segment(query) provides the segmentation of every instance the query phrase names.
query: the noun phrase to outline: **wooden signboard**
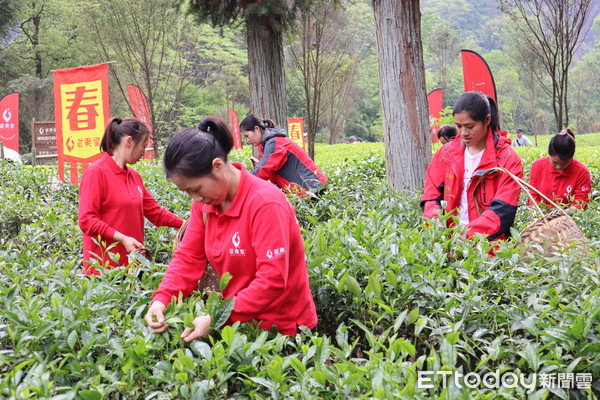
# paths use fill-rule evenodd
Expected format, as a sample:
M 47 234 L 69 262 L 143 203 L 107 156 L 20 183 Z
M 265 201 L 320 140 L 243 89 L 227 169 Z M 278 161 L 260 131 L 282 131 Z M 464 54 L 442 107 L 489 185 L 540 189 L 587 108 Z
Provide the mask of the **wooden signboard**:
M 54 121 L 36 121 L 33 118 L 32 123 L 32 165 L 47 163 L 57 163 L 57 153 L 56 130 Z

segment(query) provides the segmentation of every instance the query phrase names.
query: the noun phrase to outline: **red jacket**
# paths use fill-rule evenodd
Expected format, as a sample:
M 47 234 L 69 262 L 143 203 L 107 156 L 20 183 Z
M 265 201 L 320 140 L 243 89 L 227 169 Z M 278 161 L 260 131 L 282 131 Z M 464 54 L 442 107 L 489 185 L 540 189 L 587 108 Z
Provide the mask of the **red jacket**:
M 265 130 L 263 137 L 263 142 L 259 149 L 261 157 L 256 166 L 251 170 L 252 174 L 262 179 L 270 181 L 289 193 L 306 196 L 308 191 L 316 194 L 322 186 L 327 183 L 328 179 L 303 149 L 295 142 L 287 137 L 285 132 L 280 126 Z
M 144 186 L 141 176 L 131 168 L 121 169 L 108 153 L 104 156 L 89 167 L 83 175 L 80 186 L 79 226 L 83 234 L 83 247 L 84 273 L 88 275 L 100 275 L 99 271 L 87 262 L 92 258 L 98 260 L 99 264 L 109 267 L 122 266 L 128 264 L 127 253 L 123 245 L 119 244 L 107 250 L 115 242 L 113 238 L 115 231 L 134 238 L 140 242 L 144 243 L 144 217 L 157 226 L 168 226 L 178 228 L 183 224 L 183 219 L 160 206 Z M 112 260 L 108 253 L 112 253 L 119 256 L 118 263 Z M 104 245 L 100 247 L 96 242 L 99 235 Z
M 523 178 L 523 169 L 521 160 L 511 147 L 511 140 L 499 134 L 493 134 L 490 129 L 487 137 L 486 146 L 479 165 L 474 173 L 467 189 L 467 194 L 469 221 L 467 235 L 471 236 L 478 233 L 487 234 L 490 240 L 508 237 L 515 217 L 519 199 L 520 187 L 509 177 L 505 174 L 497 171 L 486 176 L 478 187 L 477 193 L 473 193 L 480 177 L 489 169 L 496 166 L 502 166 L 519 177 Z M 464 164 L 464 154 L 466 147 L 461 139 L 457 138 L 444 146 L 436 152 L 427 170 L 425 184 L 421 204 L 425 218 L 435 218 L 437 213 L 441 208 L 441 199 L 447 202 L 445 211 L 457 215 L 463 188 Z M 474 199 L 476 195 L 483 211 L 479 214 Z
M 573 204 L 576 208 L 587 208 L 592 184 L 590 172 L 582 163 L 574 159 L 567 168 L 564 173 L 560 173 L 554 169 L 548 156 L 538 159 L 532 163 L 530 178 L 529 183 L 538 189 L 545 195 L 556 202 L 569 205 Z M 544 202 L 539 195 L 533 191 L 530 191 L 537 203 Z
M 274 324 L 282 334 L 295 335 L 300 325 L 313 329 L 317 323 L 316 309 L 310 289 L 303 241 L 295 212 L 283 193 L 271 184 L 253 176 L 245 170 L 241 164 L 233 163 L 235 167 L 242 170 L 241 180 L 232 204 L 226 212 L 221 214 L 216 206 L 193 202 L 191 215 L 184 238 L 176 252 L 158 289 L 152 299 L 167 304 L 181 292 L 185 298 L 197 287 L 197 283 L 204 273 L 208 261 L 219 276 L 228 271 L 233 277 L 222 294 L 226 298 L 235 297 L 234 307 L 229 322 L 257 320 L 262 328 L 270 330 Z M 202 214 L 206 214 L 206 227 Z

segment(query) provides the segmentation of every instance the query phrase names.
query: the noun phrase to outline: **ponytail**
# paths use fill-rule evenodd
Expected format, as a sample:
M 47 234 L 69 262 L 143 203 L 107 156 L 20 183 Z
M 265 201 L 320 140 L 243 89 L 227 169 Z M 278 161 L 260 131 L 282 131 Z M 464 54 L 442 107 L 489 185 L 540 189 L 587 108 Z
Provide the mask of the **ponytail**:
M 122 139 L 128 136 L 131 136 L 136 144 L 142 141 L 150 132 L 147 126 L 138 119 L 132 117 L 123 119 L 114 117 L 109 120 L 106 126 L 100 145 L 100 151 L 112 155 L 115 148 L 121 143 Z
M 548 154 L 551 156 L 558 156 L 561 160 L 566 161 L 572 159 L 574 156 L 576 148 L 575 136 L 570 128 L 567 128 L 553 136 L 549 143 L 548 150 Z
M 180 175 L 186 177 L 203 177 L 212 173 L 212 163 L 215 158 L 220 158 L 227 162 L 228 154 L 233 146 L 233 136 L 228 126 L 222 119 L 212 116 L 208 116 L 200 123 L 197 129 L 191 128 L 184 129 L 179 131 L 169 139 L 164 157 L 164 166 L 167 177 L 174 175 Z
M 260 119 L 255 116 L 250 114 L 241 121 L 240 126 L 241 131 L 251 131 L 257 126 L 264 131 L 266 129 L 270 129 L 275 128 L 275 124 L 273 120 L 269 119 Z

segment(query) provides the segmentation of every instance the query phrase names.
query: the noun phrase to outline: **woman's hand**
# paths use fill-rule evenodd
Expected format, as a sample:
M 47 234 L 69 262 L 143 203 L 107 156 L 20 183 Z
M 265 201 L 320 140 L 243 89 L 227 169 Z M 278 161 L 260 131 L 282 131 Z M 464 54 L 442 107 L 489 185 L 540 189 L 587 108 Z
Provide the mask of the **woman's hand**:
M 255 165 L 256 167 L 256 165 L 259 161 L 258 159 L 252 156 L 251 155 L 250 159 L 254 167 Z
M 119 232 L 115 232 L 113 239 L 117 241 L 123 245 L 128 253 L 144 247 L 143 244 L 138 241 L 134 238 L 129 236 L 127 236 Z
M 148 311 L 145 316 L 145 320 L 154 333 L 161 333 L 167 330 L 168 325 L 164 323 L 164 313 L 166 309 L 166 305 L 159 301 L 154 301 L 151 305 Z
M 184 341 L 188 342 L 188 343 L 198 338 L 207 336 L 210 330 L 211 320 L 210 315 L 206 315 L 195 318 L 193 321 L 194 329 L 190 328 L 186 328 L 181 335 Z

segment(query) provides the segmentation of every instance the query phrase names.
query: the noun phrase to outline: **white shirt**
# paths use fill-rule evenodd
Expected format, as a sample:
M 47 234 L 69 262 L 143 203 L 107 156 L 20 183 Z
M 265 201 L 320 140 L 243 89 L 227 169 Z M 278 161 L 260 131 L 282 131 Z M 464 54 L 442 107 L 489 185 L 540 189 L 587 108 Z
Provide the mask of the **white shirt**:
M 474 155 L 471 155 L 467 147 L 464 153 L 464 174 L 463 187 L 459 209 L 459 218 L 461 224 L 466 225 L 471 221 L 469 221 L 468 210 L 467 189 L 470 183 L 471 178 L 473 174 L 477 168 L 480 162 L 485 149 Z

